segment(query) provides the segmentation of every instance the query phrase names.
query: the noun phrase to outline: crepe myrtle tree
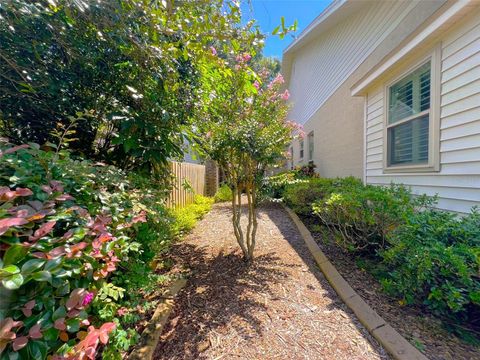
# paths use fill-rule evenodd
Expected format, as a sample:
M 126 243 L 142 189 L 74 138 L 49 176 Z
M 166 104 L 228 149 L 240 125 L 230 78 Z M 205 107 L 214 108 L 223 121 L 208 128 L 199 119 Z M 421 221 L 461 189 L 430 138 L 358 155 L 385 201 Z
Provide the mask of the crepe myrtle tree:
M 295 123 L 287 120 L 288 106 L 287 102 L 289 95 L 288 90 L 282 89 L 283 77 L 279 73 L 272 81 L 269 71 L 265 69 L 255 73 L 250 66 L 252 55 L 248 53 L 241 53 L 234 58 L 225 61 L 224 65 L 213 69 L 209 69 L 209 76 L 203 77 L 211 83 L 204 87 L 210 90 L 204 105 L 206 121 L 202 125 L 202 144 L 208 155 L 217 162 L 226 175 L 227 181 L 233 192 L 232 206 L 233 214 L 232 219 L 235 236 L 247 262 L 253 259 L 258 224 L 257 219 L 257 203 L 258 191 L 266 168 L 277 164 L 287 156 L 286 149 L 292 138 L 293 133 L 299 134 L 298 127 Z M 246 198 L 248 223 L 245 228 L 241 226 L 242 203 Z

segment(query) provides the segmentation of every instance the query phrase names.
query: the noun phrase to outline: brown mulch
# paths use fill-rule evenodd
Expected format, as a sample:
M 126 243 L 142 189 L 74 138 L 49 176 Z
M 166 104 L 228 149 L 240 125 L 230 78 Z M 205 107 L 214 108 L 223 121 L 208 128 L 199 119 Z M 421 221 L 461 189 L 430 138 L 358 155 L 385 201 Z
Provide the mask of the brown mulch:
M 419 307 L 409 306 L 403 306 L 396 300 L 382 292 L 381 286 L 377 280 L 365 270 L 359 267 L 352 256 L 344 252 L 336 245 L 328 232 L 319 233 L 312 231 L 318 223 L 317 219 L 305 218 L 301 219 L 311 231 L 319 246 L 325 254 L 345 279 L 372 308 L 403 336 L 427 356 L 430 360 L 467 360 L 480 359 L 480 348 L 474 346 L 463 341 L 451 333 L 447 332 L 439 320 L 428 314 L 426 310 Z
M 385 352 L 363 327 L 335 293 L 317 267 L 295 226 L 279 204 L 266 205 L 260 209 L 256 258 L 253 264 L 247 265 L 241 258 L 230 221 L 231 215 L 228 204 L 217 204 L 185 240 L 174 246 L 173 253 L 175 260 L 191 270 L 186 288 L 178 296 L 169 323 L 163 333 L 155 353 L 154 359 L 326 359 L 344 360 L 389 359 Z

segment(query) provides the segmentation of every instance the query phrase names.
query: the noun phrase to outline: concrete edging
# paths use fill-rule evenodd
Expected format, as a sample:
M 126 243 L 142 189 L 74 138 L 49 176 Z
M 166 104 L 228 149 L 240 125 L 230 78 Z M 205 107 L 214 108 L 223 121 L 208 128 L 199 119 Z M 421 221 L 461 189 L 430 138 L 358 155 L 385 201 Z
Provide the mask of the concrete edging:
M 129 360 L 151 360 L 156 347 L 158 344 L 160 336 L 173 308 L 174 303 L 173 299 L 180 290 L 185 286 L 187 281 L 184 279 L 177 279 L 170 287 L 165 294 L 163 299 L 157 307 L 153 315 L 141 335 L 140 341 L 128 357 Z
M 284 208 L 298 229 L 307 246 L 321 270 L 333 288 L 348 307 L 352 310 L 359 320 L 377 341 L 397 360 L 427 360 L 429 359 L 404 338 L 369 306 L 360 296 L 345 280 L 327 258 L 313 238 L 310 232 L 296 214 L 288 207 L 282 204 Z

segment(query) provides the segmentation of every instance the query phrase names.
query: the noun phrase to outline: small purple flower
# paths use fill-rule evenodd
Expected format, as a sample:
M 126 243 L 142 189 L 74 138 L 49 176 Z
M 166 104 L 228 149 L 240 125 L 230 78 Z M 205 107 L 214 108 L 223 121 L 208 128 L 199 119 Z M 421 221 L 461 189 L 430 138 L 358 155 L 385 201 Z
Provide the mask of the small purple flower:
M 217 51 L 215 47 L 211 46 L 210 47 L 210 48 L 212 55 L 217 55 Z
M 84 297 L 82 301 L 82 306 L 86 306 L 90 304 L 92 301 L 94 297 L 94 293 L 92 292 L 88 292 Z
M 260 87 L 260 84 L 257 82 L 259 81 L 255 81 L 253 84 L 254 88 L 255 87 L 258 91 Z

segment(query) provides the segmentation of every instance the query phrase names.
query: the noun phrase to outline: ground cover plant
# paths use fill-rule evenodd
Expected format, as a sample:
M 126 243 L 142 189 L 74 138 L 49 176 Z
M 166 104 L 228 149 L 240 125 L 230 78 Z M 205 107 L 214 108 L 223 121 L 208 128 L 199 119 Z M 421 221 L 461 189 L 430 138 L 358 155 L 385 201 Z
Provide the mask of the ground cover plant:
M 468 340 L 478 342 L 479 319 L 480 253 L 479 212 L 474 208 L 470 214 L 462 216 L 431 208 L 435 203 L 435 198 L 413 195 L 408 188 L 399 185 L 383 186 L 363 185 L 361 181 L 353 178 L 337 179 L 300 179 L 295 171 L 272 177 L 269 181 L 269 190 L 274 189 L 287 205 L 299 214 L 327 229 L 340 247 L 356 258 L 367 260 L 368 268 L 380 282 L 387 293 L 398 298 L 401 305 L 412 304 L 420 305 L 443 320 L 447 327 Z

